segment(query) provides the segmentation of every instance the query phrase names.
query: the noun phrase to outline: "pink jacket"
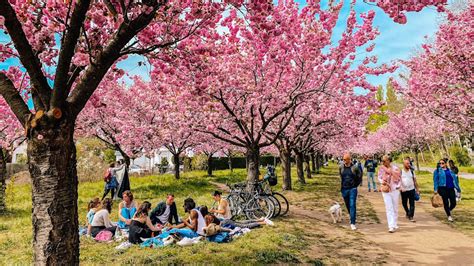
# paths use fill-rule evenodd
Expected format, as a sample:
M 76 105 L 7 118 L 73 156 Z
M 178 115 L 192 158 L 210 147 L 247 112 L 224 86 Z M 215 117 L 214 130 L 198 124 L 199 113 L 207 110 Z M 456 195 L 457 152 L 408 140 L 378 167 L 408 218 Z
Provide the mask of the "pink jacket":
M 396 166 L 395 165 L 391 165 L 391 169 L 388 168 L 382 165 L 379 169 L 378 175 L 378 179 L 381 185 L 382 184 L 384 180 L 385 181 L 390 183 L 391 191 L 393 191 L 399 189 L 401 185 L 401 173 L 400 169 Z

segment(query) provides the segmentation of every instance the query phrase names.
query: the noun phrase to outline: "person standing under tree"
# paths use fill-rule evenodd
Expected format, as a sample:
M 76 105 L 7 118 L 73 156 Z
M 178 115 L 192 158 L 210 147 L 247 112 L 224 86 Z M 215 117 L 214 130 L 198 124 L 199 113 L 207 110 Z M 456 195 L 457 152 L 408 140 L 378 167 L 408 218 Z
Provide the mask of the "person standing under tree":
M 377 166 L 377 162 L 374 159 L 372 154 L 368 159 L 366 159 L 364 166 L 367 170 L 367 175 L 368 191 L 371 192 L 371 185 L 374 192 L 378 192 L 377 189 L 375 178 L 375 174 Z
M 443 205 L 445 212 L 448 217 L 448 221 L 452 222 L 454 221 L 451 215 L 451 211 L 456 207 L 456 196 L 455 189 L 459 193 L 461 193 L 458 177 L 452 170 L 447 167 L 447 160 L 442 158 L 439 162 L 440 167 L 435 170 L 433 174 L 434 188 L 434 193 L 439 193 L 443 200 Z
M 415 222 L 414 218 L 415 206 L 415 196 L 417 192 L 419 195 L 419 189 L 414 172 L 411 168 L 410 160 L 409 156 L 403 160 L 403 168 L 401 172 L 401 191 L 402 205 L 406 213 L 406 216 L 411 222 Z M 407 206 L 409 202 L 410 207 Z
M 345 153 L 343 157 L 343 164 L 340 165 L 339 170 L 340 175 L 341 179 L 341 193 L 345 203 L 347 209 L 350 215 L 350 226 L 352 230 L 356 230 L 356 204 L 358 191 L 357 188 L 360 185 L 362 177 L 362 173 L 359 168 L 357 164 L 352 163 L 351 156 L 349 153 Z
M 109 192 L 111 192 L 111 198 L 113 198 L 115 194 L 117 186 L 116 172 L 116 168 L 114 168 L 115 164 L 113 163 L 111 163 L 106 171 L 106 172 L 104 176 L 105 187 L 104 188 L 104 193 L 102 199 L 103 201 Z

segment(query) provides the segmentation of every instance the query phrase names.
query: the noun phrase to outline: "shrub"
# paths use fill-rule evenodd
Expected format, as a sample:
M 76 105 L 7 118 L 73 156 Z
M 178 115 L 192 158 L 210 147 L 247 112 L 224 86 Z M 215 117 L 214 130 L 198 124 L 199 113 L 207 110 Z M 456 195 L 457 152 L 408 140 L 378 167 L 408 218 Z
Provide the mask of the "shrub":
M 468 152 L 464 147 L 456 146 L 454 146 L 450 148 L 450 152 L 452 155 L 455 161 L 461 166 L 469 166 L 471 162 Z

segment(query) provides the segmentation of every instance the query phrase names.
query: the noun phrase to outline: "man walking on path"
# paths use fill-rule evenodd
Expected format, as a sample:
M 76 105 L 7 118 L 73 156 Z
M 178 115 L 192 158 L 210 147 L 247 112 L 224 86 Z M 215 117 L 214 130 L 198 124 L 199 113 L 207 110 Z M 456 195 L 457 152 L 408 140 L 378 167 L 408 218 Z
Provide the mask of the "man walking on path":
M 343 164 L 340 165 L 339 171 L 341 178 L 341 193 L 345 203 L 347 209 L 350 215 L 351 229 L 356 231 L 356 202 L 358 193 L 357 188 L 361 182 L 362 177 L 362 173 L 359 168 L 357 164 L 352 163 L 351 156 L 349 153 L 345 153 L 343 157 Z
M 364 166 L 367 170 L 367 176 L 368 188 L 368 192 L 371 192 L 371 186 L 374 192 L 378 192 L 377 190 L 375 178 L 375 174 L 377 166 L 377 162 L 373 159 L 373 155 L 368 159 L 366 159 Z

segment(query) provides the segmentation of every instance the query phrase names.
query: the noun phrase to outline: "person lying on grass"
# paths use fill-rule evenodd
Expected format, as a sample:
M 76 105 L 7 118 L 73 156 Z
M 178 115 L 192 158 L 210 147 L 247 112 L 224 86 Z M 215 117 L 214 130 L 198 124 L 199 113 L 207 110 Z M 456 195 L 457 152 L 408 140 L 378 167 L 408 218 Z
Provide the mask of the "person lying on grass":
M 177 225 L 173 225 L 168 228 L 172 229 L 168 232 L 171 234 L 175 233 L 181 236 L 181 237 L 185 237 L 192 238 L 204 235 L 203 229 L 205 226 L 205 221 L 203 216 L 200 211 L 196 208 L 196 204 L 192 198 L 187 198 L 184 202 L 184 209 L 186 213 L 189 213 L 189 217 L 182 222 L 182 223 Z

